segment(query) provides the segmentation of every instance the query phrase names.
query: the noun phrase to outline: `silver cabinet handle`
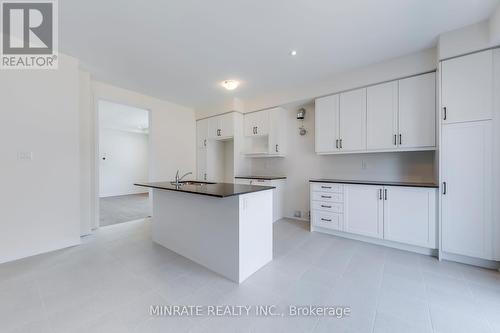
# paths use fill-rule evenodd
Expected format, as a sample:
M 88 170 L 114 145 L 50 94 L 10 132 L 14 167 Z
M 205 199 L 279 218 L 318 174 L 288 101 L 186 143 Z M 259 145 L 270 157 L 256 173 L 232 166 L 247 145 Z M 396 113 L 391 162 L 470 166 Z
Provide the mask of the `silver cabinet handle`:
M 397 143 L 397 136 L 398 135 L 394 134 L 394 144 L 396 147 Z
M 337 139 L 336 142 L 336 149 L 339 149 L 339 139 Z
M 321 186 L 321 188 L 326 189 L 331 189 L 331 187 L 327 186 Z
M 275 152 L 279 152 L 278 145 L 277 143 L 275 146 Z
M 332 206 L 325 205 L 321 205 L 322 208 L 332 208 Z
M 402 134 L 399 134 L 399 145 L 402 145 Z
M 328 198 L 328 199 L 333 197 L 329 196 L 321 195 L 321 198 Z
M 387 200 L 387 196 L 388 198 L 387 193 L 387 189 L 384 189 L 384 200 Z
M 443 120 L 447 120 L 447 108 L 445 107 L 443 107 Z
M 342 146 L 342 139 L 340 139 L 339 142 L 340 149 L 344 148 Z
M 208 140 L 204 139 L 204 147 L 208 146 L 207 145 L 207 141 Z
M 445 182 L 443 182 L 442 190 L 442 194 L 445 195 L 447 194 L 447 183 Z
M 321 220 L 326 222 L 330 222 L 333 220 L 329 219 L 321 218 Z
M 207 180 L 207 175 L 208 174 L 204 173 L 204 180 Z
M 256 125 L 255 130 L 255 134 L 258 134 L 258 128 Z
M 382 189 L 379 189 L 379 200 L 382 200 Z

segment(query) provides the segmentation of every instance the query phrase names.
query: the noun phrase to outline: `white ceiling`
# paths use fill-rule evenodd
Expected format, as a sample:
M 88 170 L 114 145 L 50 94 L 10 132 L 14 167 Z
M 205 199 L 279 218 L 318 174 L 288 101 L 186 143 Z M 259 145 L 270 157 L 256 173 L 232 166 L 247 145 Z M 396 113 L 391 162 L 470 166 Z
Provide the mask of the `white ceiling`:
M 104 101 L 99 101 L 98 107 L 99 121 L 99 128 L 104 129 L 113 129 L 139 133 L 147 133 L 149 125 L 149 112 L 146 110 L 125 105 Z
M 489 17 L 499 0 L 258 0 L 251 1 L 235 0 L 150 0 L 146 1 L 124 0 L 65 0 L 59 2 L 60 20 L 60 51 L 78 57 L 96 79 L 191 107 L 202 108 L 233 96 L 245 99 L 278 90 L 303 86 L 329 77 L 339 72 L 411 53 L 435 46 L 439 34 L 481 21 Z M 239 79 L 243 84 L 233 92 L 224 91 L 218 83 L 225 79 Z M 290 49 L 297 49 L 297 57 L 289 56 Z

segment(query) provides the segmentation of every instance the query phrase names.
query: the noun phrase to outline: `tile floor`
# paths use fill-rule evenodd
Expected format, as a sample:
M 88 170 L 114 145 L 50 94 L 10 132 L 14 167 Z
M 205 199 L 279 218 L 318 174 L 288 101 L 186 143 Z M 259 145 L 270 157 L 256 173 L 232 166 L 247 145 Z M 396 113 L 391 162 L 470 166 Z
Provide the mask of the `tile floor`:
M 139 221 L 120 224 L 100 229 L 94 236 L 87 237 L 81 246 L 0 265 L 0 332 L 107 332 L 382 332 L 402 332 L 407 333 L 446 332 L 500 332 L 500 273 L 449 262 L 439 262 L 433 258 L 320 234 L 308 232 L 305 223 L 282 219 L 275 224 L 275 260 L 239 286 L 201 267 L 150 241 L 150 223 Z M 207 305 L 216 304 L 275 304 L 283 309 L 288 304 L 343 305 L 351 307 L 352 314 L 348 319 L 275 317 L 267 318 L 219 318 L 215 317 L 191 318 L 151 317 L 148 312 L 151 304 Z
M 117 196 L 100 198 L 100 225 L 101 227 L 145 218 L 149 216 L 151 211 L 149 197 L 149 193 L 140 193 L 142 194 L 137 194 Z

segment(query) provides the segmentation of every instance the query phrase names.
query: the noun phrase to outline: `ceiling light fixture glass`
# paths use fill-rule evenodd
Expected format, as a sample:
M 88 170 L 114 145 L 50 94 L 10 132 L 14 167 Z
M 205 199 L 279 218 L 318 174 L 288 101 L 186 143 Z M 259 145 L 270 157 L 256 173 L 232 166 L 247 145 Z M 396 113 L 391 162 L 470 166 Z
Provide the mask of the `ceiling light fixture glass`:
M 236 89 L 239 85 L 240 83 L 238 81 L 234 80 L 226 80 L 221 83 L 221 84 L 224 88 L 228 90 L 232 90 Z
M 297 51 L 295 50 L 291 50 L 289 54 L 292 56 L 296 56 L 297 55 Z

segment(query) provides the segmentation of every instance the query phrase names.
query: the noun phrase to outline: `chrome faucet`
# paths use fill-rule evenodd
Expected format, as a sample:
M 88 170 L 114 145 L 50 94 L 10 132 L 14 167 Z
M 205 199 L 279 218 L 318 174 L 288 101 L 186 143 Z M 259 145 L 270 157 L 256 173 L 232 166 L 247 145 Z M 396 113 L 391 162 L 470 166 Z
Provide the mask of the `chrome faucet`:
M 183 179 L 187 176 L 193 173 L 191 172 L 189 172 L 180 177 L 179 176 L 179 170 L 177 170 L 175 178 L 175 184 L 176 186 L 180 186 L 181 185 L 180 183 L 182 180 Z

